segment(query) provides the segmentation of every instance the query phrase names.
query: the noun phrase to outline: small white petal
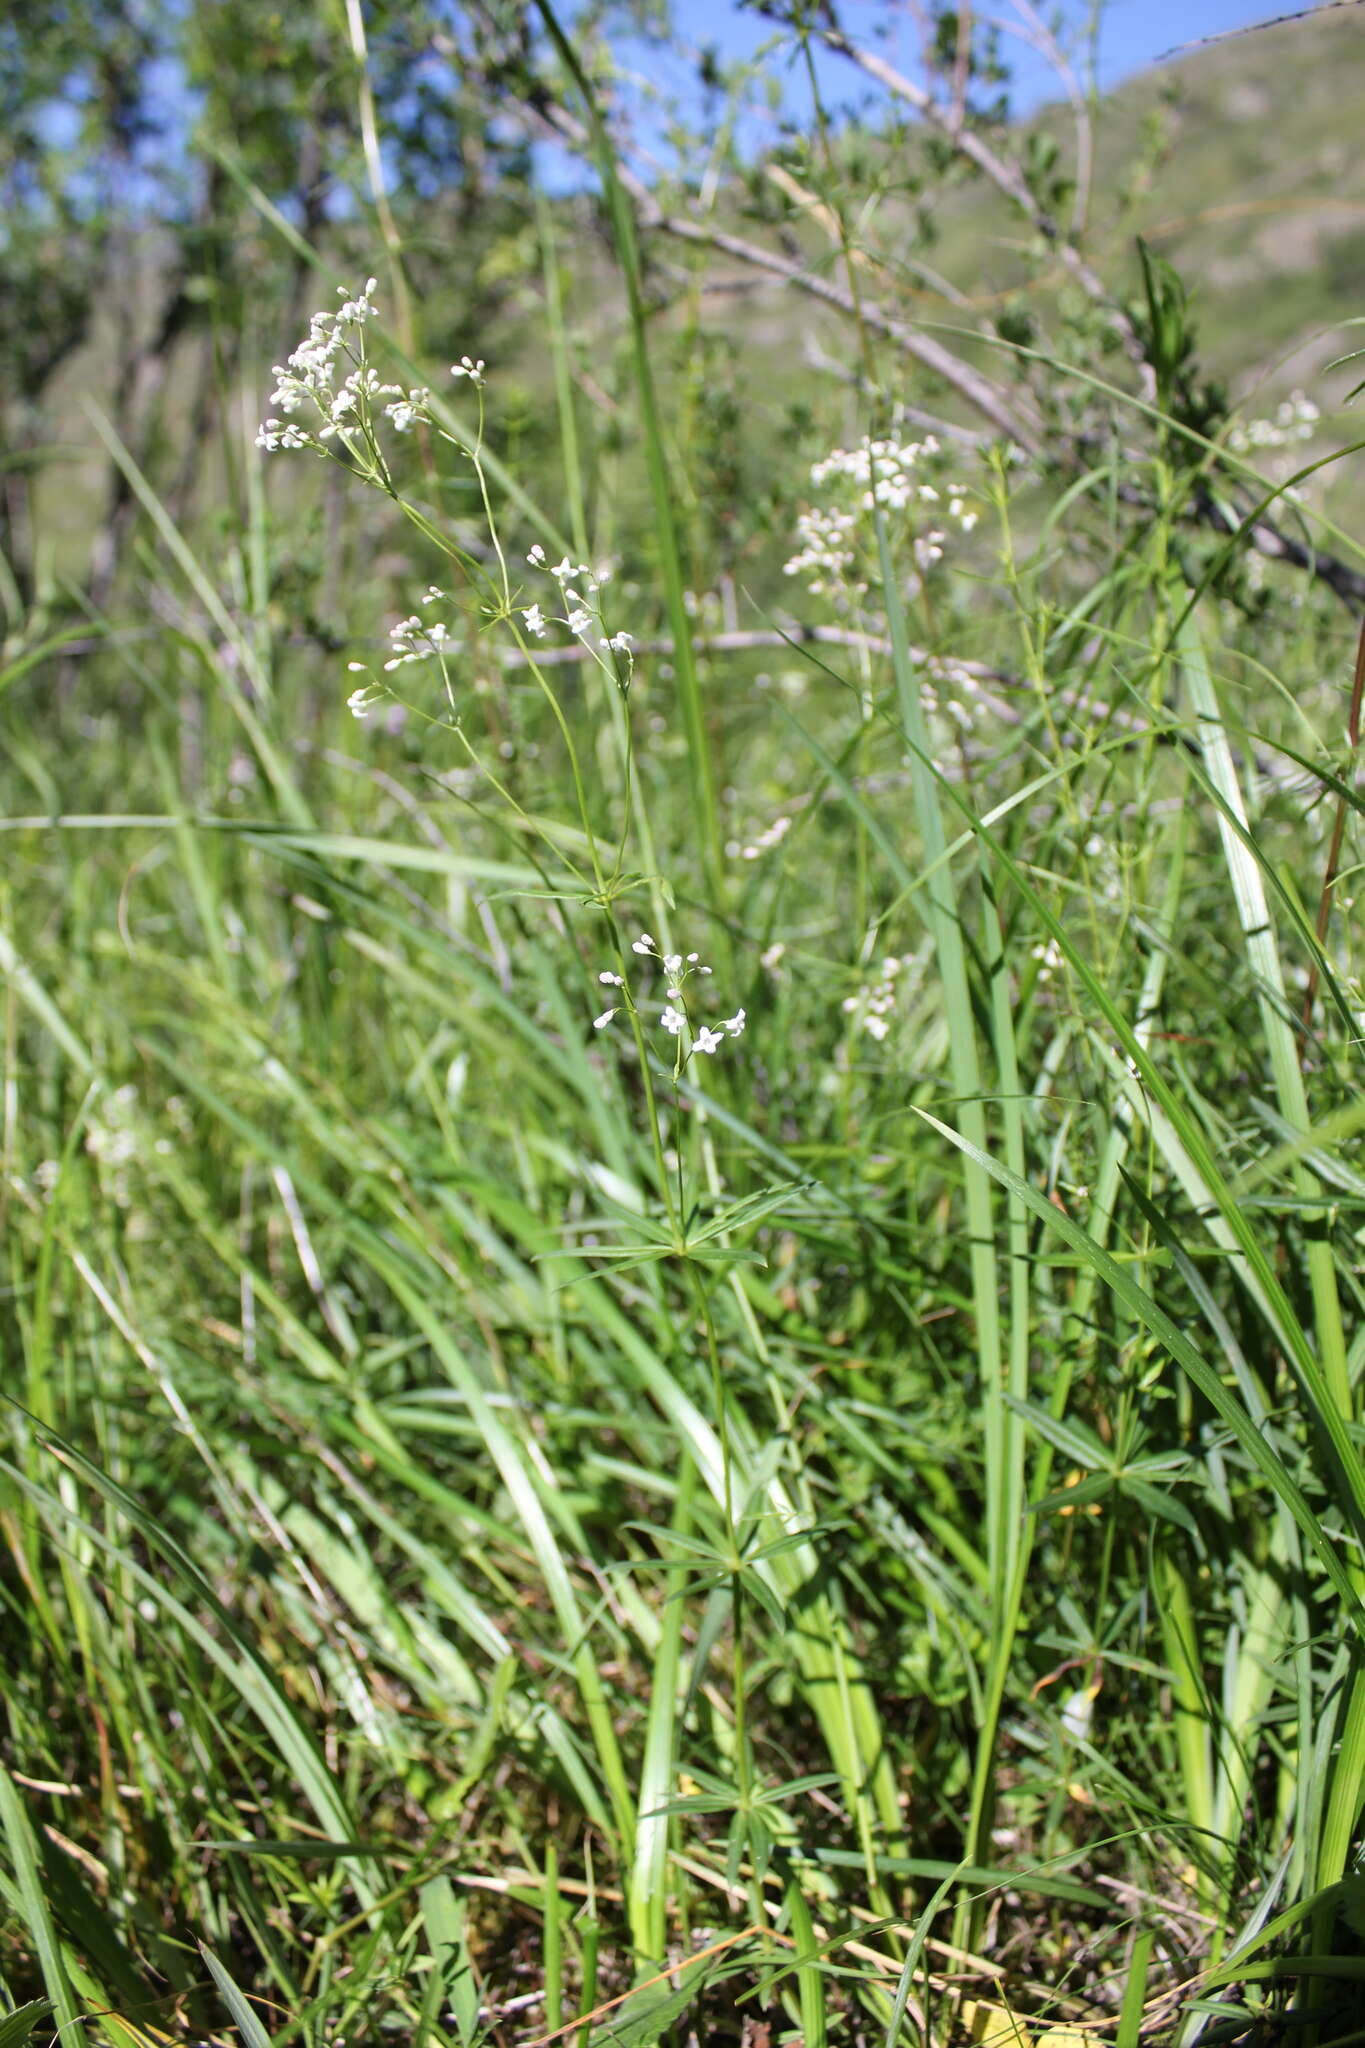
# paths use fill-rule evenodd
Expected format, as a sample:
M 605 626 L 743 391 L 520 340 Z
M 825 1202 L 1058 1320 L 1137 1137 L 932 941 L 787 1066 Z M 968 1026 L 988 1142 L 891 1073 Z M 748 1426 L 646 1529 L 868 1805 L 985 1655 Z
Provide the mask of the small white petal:
M 1095 1695 L 1095 1688 L 1088 1687 L 1073 1692 L 1066 1700 L 1061 1710 L 1061 1722 L 1068 1736 L 1077 1741 L 1089 1739 L 1093 1722 Z

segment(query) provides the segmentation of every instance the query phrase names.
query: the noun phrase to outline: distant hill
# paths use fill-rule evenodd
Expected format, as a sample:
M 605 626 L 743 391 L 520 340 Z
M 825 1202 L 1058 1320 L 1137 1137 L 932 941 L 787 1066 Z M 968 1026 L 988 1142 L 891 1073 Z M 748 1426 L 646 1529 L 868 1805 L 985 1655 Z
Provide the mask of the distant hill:
M 1350 341 L 1321 335 L 1324 326 L 1365 313 L 1365 154 L 1360 145 L 1365 106 L 1365 5 L 1337 5 L 1216 42 L 1139 75 L 1104 101 L 1095 125 L 1096 185 L 1087 245 L 1102 274 L 1137 276 L 1131 248 L 1138 233 L 1176 265 L 1192 292 L 1204 362 L 1239 388 L 1265 375 L 1275 388 L 1309 381 Z M 976 194 L 950 218 L 937 260 L 969 291 L 981 289 L 982 275 L 1002 285 L 1018 274 L 1005 249 L 989 247 L 991 230 L 1017 237 L 986 195 Z M 1070 154 L 1072 117 L 1064 106 L 1038 118 Z

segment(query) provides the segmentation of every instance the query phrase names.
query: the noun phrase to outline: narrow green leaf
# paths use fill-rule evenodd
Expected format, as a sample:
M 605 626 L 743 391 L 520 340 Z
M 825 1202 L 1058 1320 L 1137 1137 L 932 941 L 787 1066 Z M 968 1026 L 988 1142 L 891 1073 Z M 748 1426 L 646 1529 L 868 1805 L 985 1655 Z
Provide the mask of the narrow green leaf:
M 1063 1214 L 1044 1194 L 1012 1176 L 1007 1168 L 970 1145 L 967 1139 L 922 1109 L 914 1112 L 960 1150 L 974 1149 L 979 1163 L 1003 1185 L 1012 1187 L 1031 1212 L 1095 1267 L 1112 1293 L 1154 1334 L 1230 1429 L 1258 1471 L 1290 1511 L 1341 1598 L 1346 1621 L 1365 1641 L 1365 1609 L 1332 1541 L 1282 1461 L 1182 1331 L 1171 1321 L 1128 1271 L 1071 1218 Z
M 241 2036 L 244 2048 L 272 2048 L 271 2039 L 260 2022 L 252 2006 L 216 1956 L 200 1941 L 199 1950 Z

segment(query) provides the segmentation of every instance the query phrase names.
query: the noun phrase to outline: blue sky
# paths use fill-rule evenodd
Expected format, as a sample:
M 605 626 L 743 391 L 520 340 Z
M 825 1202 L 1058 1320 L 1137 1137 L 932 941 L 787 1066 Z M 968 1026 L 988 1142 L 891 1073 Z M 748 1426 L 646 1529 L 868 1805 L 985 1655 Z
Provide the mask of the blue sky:
M 1250 0 L 1108 0 L 1101 10 L 1099 83 L 1105 88 L 1177 47 L 1283 15 L 1294 0 L 1259 6 Z M 678 0 L 674 17 L 681 30 L 698 44 L 715 42 L 726 56 L 750 54 L 772 30 L 760 17 L 741 11 L 734 0 Z M 838 13 L 843 26 L 854 40 L 876 19 L 884 19 L 889 11 L 879 0 L 845 0 Z M 1060 16 L 1074 33 L 1084 28 L 1093 10 L 1081 0 L 1063 0 L 1059 8 L 1041 0 L 1036 12 L 1049 20 Z M 1002 40 L 1026 90 L 1030 78 L 1043 79 L 1043 71 L 1022 42 L 1010 36 Z M 913 11 L 904 8 L 903 60 L 913 54 Z M 990 15 L 1004 20 L 1012 11 L 1007 0 L 977 8 L 978 17 Z
M 1098 84 L 1104 90 L 1176 49 L 1280 15 L 1294 0 L 1258 6 L 1255 0 L 1104 0 L 1096 47 Z M 730 0 L 675 0 L 674 21 L 680 33 L 698 49 L 712 45 L 724 61 L 749 59 L 774 33 L 772 24 Z M 838 16 L 852 40 L 872 43 L 875 24 L 899 20 L 895 35 L 873 45 L 899 69 L 918 70 L 918 30 L 914 8 L 886 6 L 885 0 L 842 0 Z M 669 61 L 656 49 L 612 37 L 618 57 L 638 69 L 640 77 L 673 94 L 686 114 L 696 121 L 700 103 L 693 70 L 681 61 Z M 1014 73 L 1012 97 L 1016 111 L 1025 112 L 1059 94 L 1055 75 L 1021 38 L 1002 33 L 1001 51 Z M 1093 9 L 1083 0 L 1036 0 L 1037 14 L 1063 24 L 1076 52 L 1086 47 L 1086 31 Z M 767 66 L 783 76 L 786 109 L 798 119 L 809 111 L 809 92 L 799 70 L 780 58 Z M 827 57 L 820 65 L 822 87 L 835 103 L 851 94 L 854 82 L 847 66 Z M 1004 23 L 1015 14 L 1009 0 L 990 0 L 977 8 L 978 18 L 992 16 Z M 746 141 L 759 148 L 771 124 L 757 115 L 744 126 Z M 647 143 L 654 123 L 645 120 L 638 132 Z
M 678 161 L 666 138 L 668 121 L 654 94 L 704 137 L 713 131 L 725 112 L 720 102 L 705 108 L 697 79 L 696 54 L 709 46 L 724 64 L 747 62 L 778 35 L 773 23 L 732 0 L 674 0 L 672 18 L 677 37 L 691 48 L 689 56 L 614 33 L 609 38 L 619 67 L 617 109 L 631 108 L 637 168 L 645 171 L 649 157 L 669 169 Z M 1096 0 L 1032 0 L 1033 10 L 1063 36 L 1084 85 L 1093 59 L 1099 89 L 1107 90 L 1130 75 L 1206 39 L 1280 17 L 1295 0 L 1257 4 L 1257 0 Z M 921 76 L 918 10 L 901 0 L 840 0 L 835 11 L 849 39 L 875 49 L 899 70 Z M 1013 0 L 976 0 L 975 16 L 1001 22 L 1001 55 L 1012 70 L 1011 106 L 1018 115 L 1061 96 L 1056 73 L 1021 37 L 1004 32 L 1003 24 L 1018 20 Z M 791 38 L 779 38 L 781 48 L 764 62 L 764 78 L 782 82 L 781 112 L 803 126 L 811 111 L 809 83 L 801 64 L 793 62 Z M 834 112 L 866 95 L 869 86 L 845 62 L 825 52 L 817 64 L 822 97 Z M 759 155 L 777 140 L 778 118 L 755 88 L 736 132 L 745 155 Z M 593 180 L 587 167 L 552 143 L 535 149 L 540 176 L 551 189 L 569 191 Z M 1087 39 L 1096 11 L 1101 21 L 1093 44 Z M 889 22 L 894 33 L 879 37 L 875 31 Z

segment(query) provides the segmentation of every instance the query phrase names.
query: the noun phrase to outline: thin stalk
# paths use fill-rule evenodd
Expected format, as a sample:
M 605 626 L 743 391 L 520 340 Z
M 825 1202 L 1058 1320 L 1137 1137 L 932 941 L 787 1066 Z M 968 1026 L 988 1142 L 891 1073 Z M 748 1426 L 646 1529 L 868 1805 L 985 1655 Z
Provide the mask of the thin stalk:
M 912 752 L 911 775 L 923 859 L 928 875 L 925 891 L 947 1013 L 950 1072 L 962 1131 L 977 1155 L 986 1152 L 987 1136 L 974 1011 L 961 919 L 940 807 L 932 744 L 907 640 L 905 620 L 884 517 L 878 511 L 877 528 L 882 577 L 901 721 Z M 989 1177 L 969 1153 L 963 1167 L 986 1473 L 988 1569 L 992 1586 L 1005 1590 L 1013 1584 L 1022 1531 L 1010 1505 L 1018 1490 L 1007 1474 L 1013 1439 L 1006 1405 L 999 1311 L 1000 1281 L 995 1241 L 994 1205 Z M 964 1854 L 973 1862 L 987 1862 L 1000 1698 L 990 1696 L 980 1725 Z M 992 1617 L 998 1654 L 1007 1612 L 998 1598 Z
M 614 149 L 591 85 L 548 0 L 536 0 L 561 61 L 583 99 L 626 288 L 645 453 L 669 624 L 674 643 L 674 665 L 688 753 L 693 810 L 709 902 L 718 910 L 726 898 L 722 847 L 708 734 L 694 652 L 691 623 L 684 600 L 685 585 L 671 483 L 649 349 L 638 245 L 629 202 L 617 174 Z

